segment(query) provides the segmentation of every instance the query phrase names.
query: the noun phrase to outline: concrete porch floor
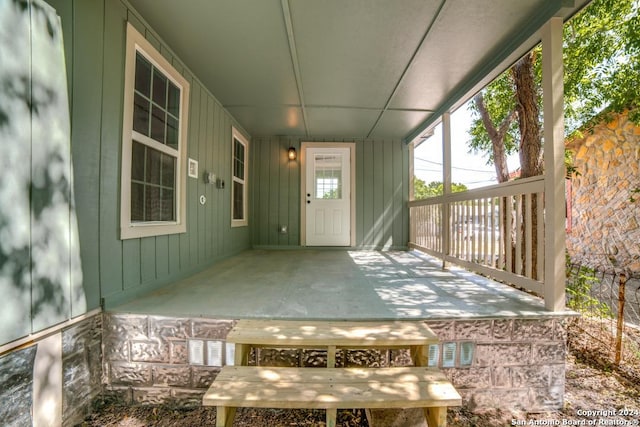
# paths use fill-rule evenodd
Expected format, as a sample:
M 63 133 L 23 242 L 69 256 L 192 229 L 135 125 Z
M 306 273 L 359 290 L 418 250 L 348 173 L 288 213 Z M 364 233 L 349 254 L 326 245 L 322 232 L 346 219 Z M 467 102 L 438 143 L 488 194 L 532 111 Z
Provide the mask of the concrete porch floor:
M 197 274 L 109 310 L 114 313 L 141 314 L 180 317 L 201 317 L 223 319 L 250 318 L 336 320 L 453 319 L 532 318 L 567 316 L 572 312 L 554 313 L 546 310 L 542 300 L 507 286 L 455 267 L 442 271 L 441 261 L 416 251 L 372 251 L 329 249 L 298 249 L 292 250 L 249 250 L 220 262 Z

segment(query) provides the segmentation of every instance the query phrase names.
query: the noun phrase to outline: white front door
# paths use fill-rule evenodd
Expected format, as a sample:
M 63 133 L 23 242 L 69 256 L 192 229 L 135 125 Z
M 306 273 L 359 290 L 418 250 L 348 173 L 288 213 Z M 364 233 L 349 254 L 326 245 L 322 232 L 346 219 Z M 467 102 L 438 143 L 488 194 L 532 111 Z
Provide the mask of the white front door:
M 305 192 L 306 246 L 351 246 L 351 195 L 350 148 L 320 147 L 306 147 L 305 152 L 305 185 Z

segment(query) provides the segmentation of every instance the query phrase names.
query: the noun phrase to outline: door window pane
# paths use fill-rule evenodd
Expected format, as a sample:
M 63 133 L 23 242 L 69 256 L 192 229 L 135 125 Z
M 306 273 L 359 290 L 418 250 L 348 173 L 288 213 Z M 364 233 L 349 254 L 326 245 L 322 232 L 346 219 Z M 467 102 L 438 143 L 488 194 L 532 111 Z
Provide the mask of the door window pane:
M 315 199 L 342 199 L 342 155 L 338 154 L 315 154 L 314 162 L 315 172 Z

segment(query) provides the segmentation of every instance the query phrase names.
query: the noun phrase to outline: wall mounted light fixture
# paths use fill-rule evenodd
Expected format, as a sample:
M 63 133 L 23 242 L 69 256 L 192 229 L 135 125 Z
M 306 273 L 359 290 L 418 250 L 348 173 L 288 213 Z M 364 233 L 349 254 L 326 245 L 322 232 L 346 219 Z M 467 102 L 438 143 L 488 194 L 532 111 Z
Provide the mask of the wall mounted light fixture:
M 292 161 L 295 160 L 296 160 L 297 156 L 296 150 L 295 148 L 291 146 L 288 150 L 288 159 Z

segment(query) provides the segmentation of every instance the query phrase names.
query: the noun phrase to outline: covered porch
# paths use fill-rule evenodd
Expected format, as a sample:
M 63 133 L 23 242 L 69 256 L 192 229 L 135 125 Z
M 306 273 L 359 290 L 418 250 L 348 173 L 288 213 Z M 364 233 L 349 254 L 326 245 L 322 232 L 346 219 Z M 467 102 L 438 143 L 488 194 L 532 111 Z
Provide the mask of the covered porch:
M 218 2 L 155 0 L 31 0 L 4 3 L 0 18 L 10 25 L 5 38 L 18 66 L 9 74 L 24 94 L 5 84 L 12 121 L 0 120 L 0 144 L 17 150 L 0 185 L 6 201 L 0 216 L 0 235 L 14 237 L 0 248 L 0 291 L 4 296 L 0 334 L 0 370 L 26 378 L 19 387 L 0 381 L 0 399 L 17 402 L 4 419 L 21 424 L 47 425 L 51 419 L 70 426 L 81 421 L 97 395 L 110 394 L 127 403 L 200 403 L 204 392 L 234 351 L 225 338 L 238 319 L 407 320 L 426 322 L 441 341 L 430 350 L 430 365 L 443 368 L 470 407 L 498 407 L 540 410 L 562 407 L 566 350 L 564 292 L 564 184 L 562 94 L 562 23 L 590 2 L 586 0 L 481 1 L 472 5 L 456 0 L 389 2 L 310 2 L 291 0 Z M 541 40 L 543 45 L 545 176 L 526 183 L 452 195 L 450 114 Z M 328 146 L 351 144 L 349 170 L 348 249 L 310 249 L 306 237 L 305 147 L 309 143 Z M 411 200 L 411 150 L 441 121 L 443 125 L 443 196 L 427 201 Z M 316 351 L 292 350 L 255 353 L 255 360 L 310 367 L 324 357 Z M 389 366 L 407 363 L 403 352 L 344 353 L 344 364 Z M 482 224 L 482 251 L 453 237 L 459 224 Z M 441 269 L 444 262 L 462 265 L 541 294 L 544 300 L 458 268 Z M 520 248 L 511 264 L 506 249 L 489 241 L 513 228 Z M 513 207 L 525 213 L 497 224 L 488 213 Z M 54 127 L 35 113 L 45 108 L 60 115 Z M 40 137 L 59 127 L 65 131 L 51 143 Z M 534 226 L 531 213 L 543 208 L 545 221 Z M 55 60 L 39 64 L 40 52 L 56 52 Z M 299 150 L 299 160 L 288 160 L 288 149 Z M 429 251 L 433 258 L 406 248 Z M 505 264 L 515 267 L 504 276 Z
M 103 345 L 104 386 L 116 399 L 135 404 L 160 404 L 178 401 L 182 404 L 200 405 L 202 395 L 223 367 L 233 363 L 236 346 L 227 341 L 227 336 L 238 320 L 251 319 L 278 321 L 324 321 L 335 325 L 347 321 L 389 322 L 400 321 L 423 322 L 437 335 L 439 342 L 428 347 L 428 365 L 441 369 L 462 396 L 463 404 L 470 408 L 500 408 L 544 411 L 561 407 L 563 402 L 566 343 L 566 320 L 573 312 L 547 310 L 543 300 L 508 286 L 456 267 L 443 270 L 440 261 L 419 251 L 381 251 L 307 248 L 288 250 L 249 249 L 193 276 L 110 309 L 104 314 Z M 318 367 L 327 363 L 327 351 L 303 346 L 299 348 L 256 348 L 249 358 L 252 364 L 287 367 Z M 377 367 L 412 366 L 408 350 L 396 349 L 381 350 L 343 349 L 334 356 L 338 367 L 372 366 Z
M 111 309 L 112 313 L 140 314 L 175 317 L 202 317 L 220 319 L 249 319 L 378 320 L 417 319 L 426 320 L 449 319 L 530 318 L 565 317 L 567 312 L 546 310 L 543 300 L 503 284 L 456 267 L 443 270 L 439 260 L 418 251 L 377 251 L 308 248 L 288 250 L 248 250 L 218 263 L 195 275 Z

